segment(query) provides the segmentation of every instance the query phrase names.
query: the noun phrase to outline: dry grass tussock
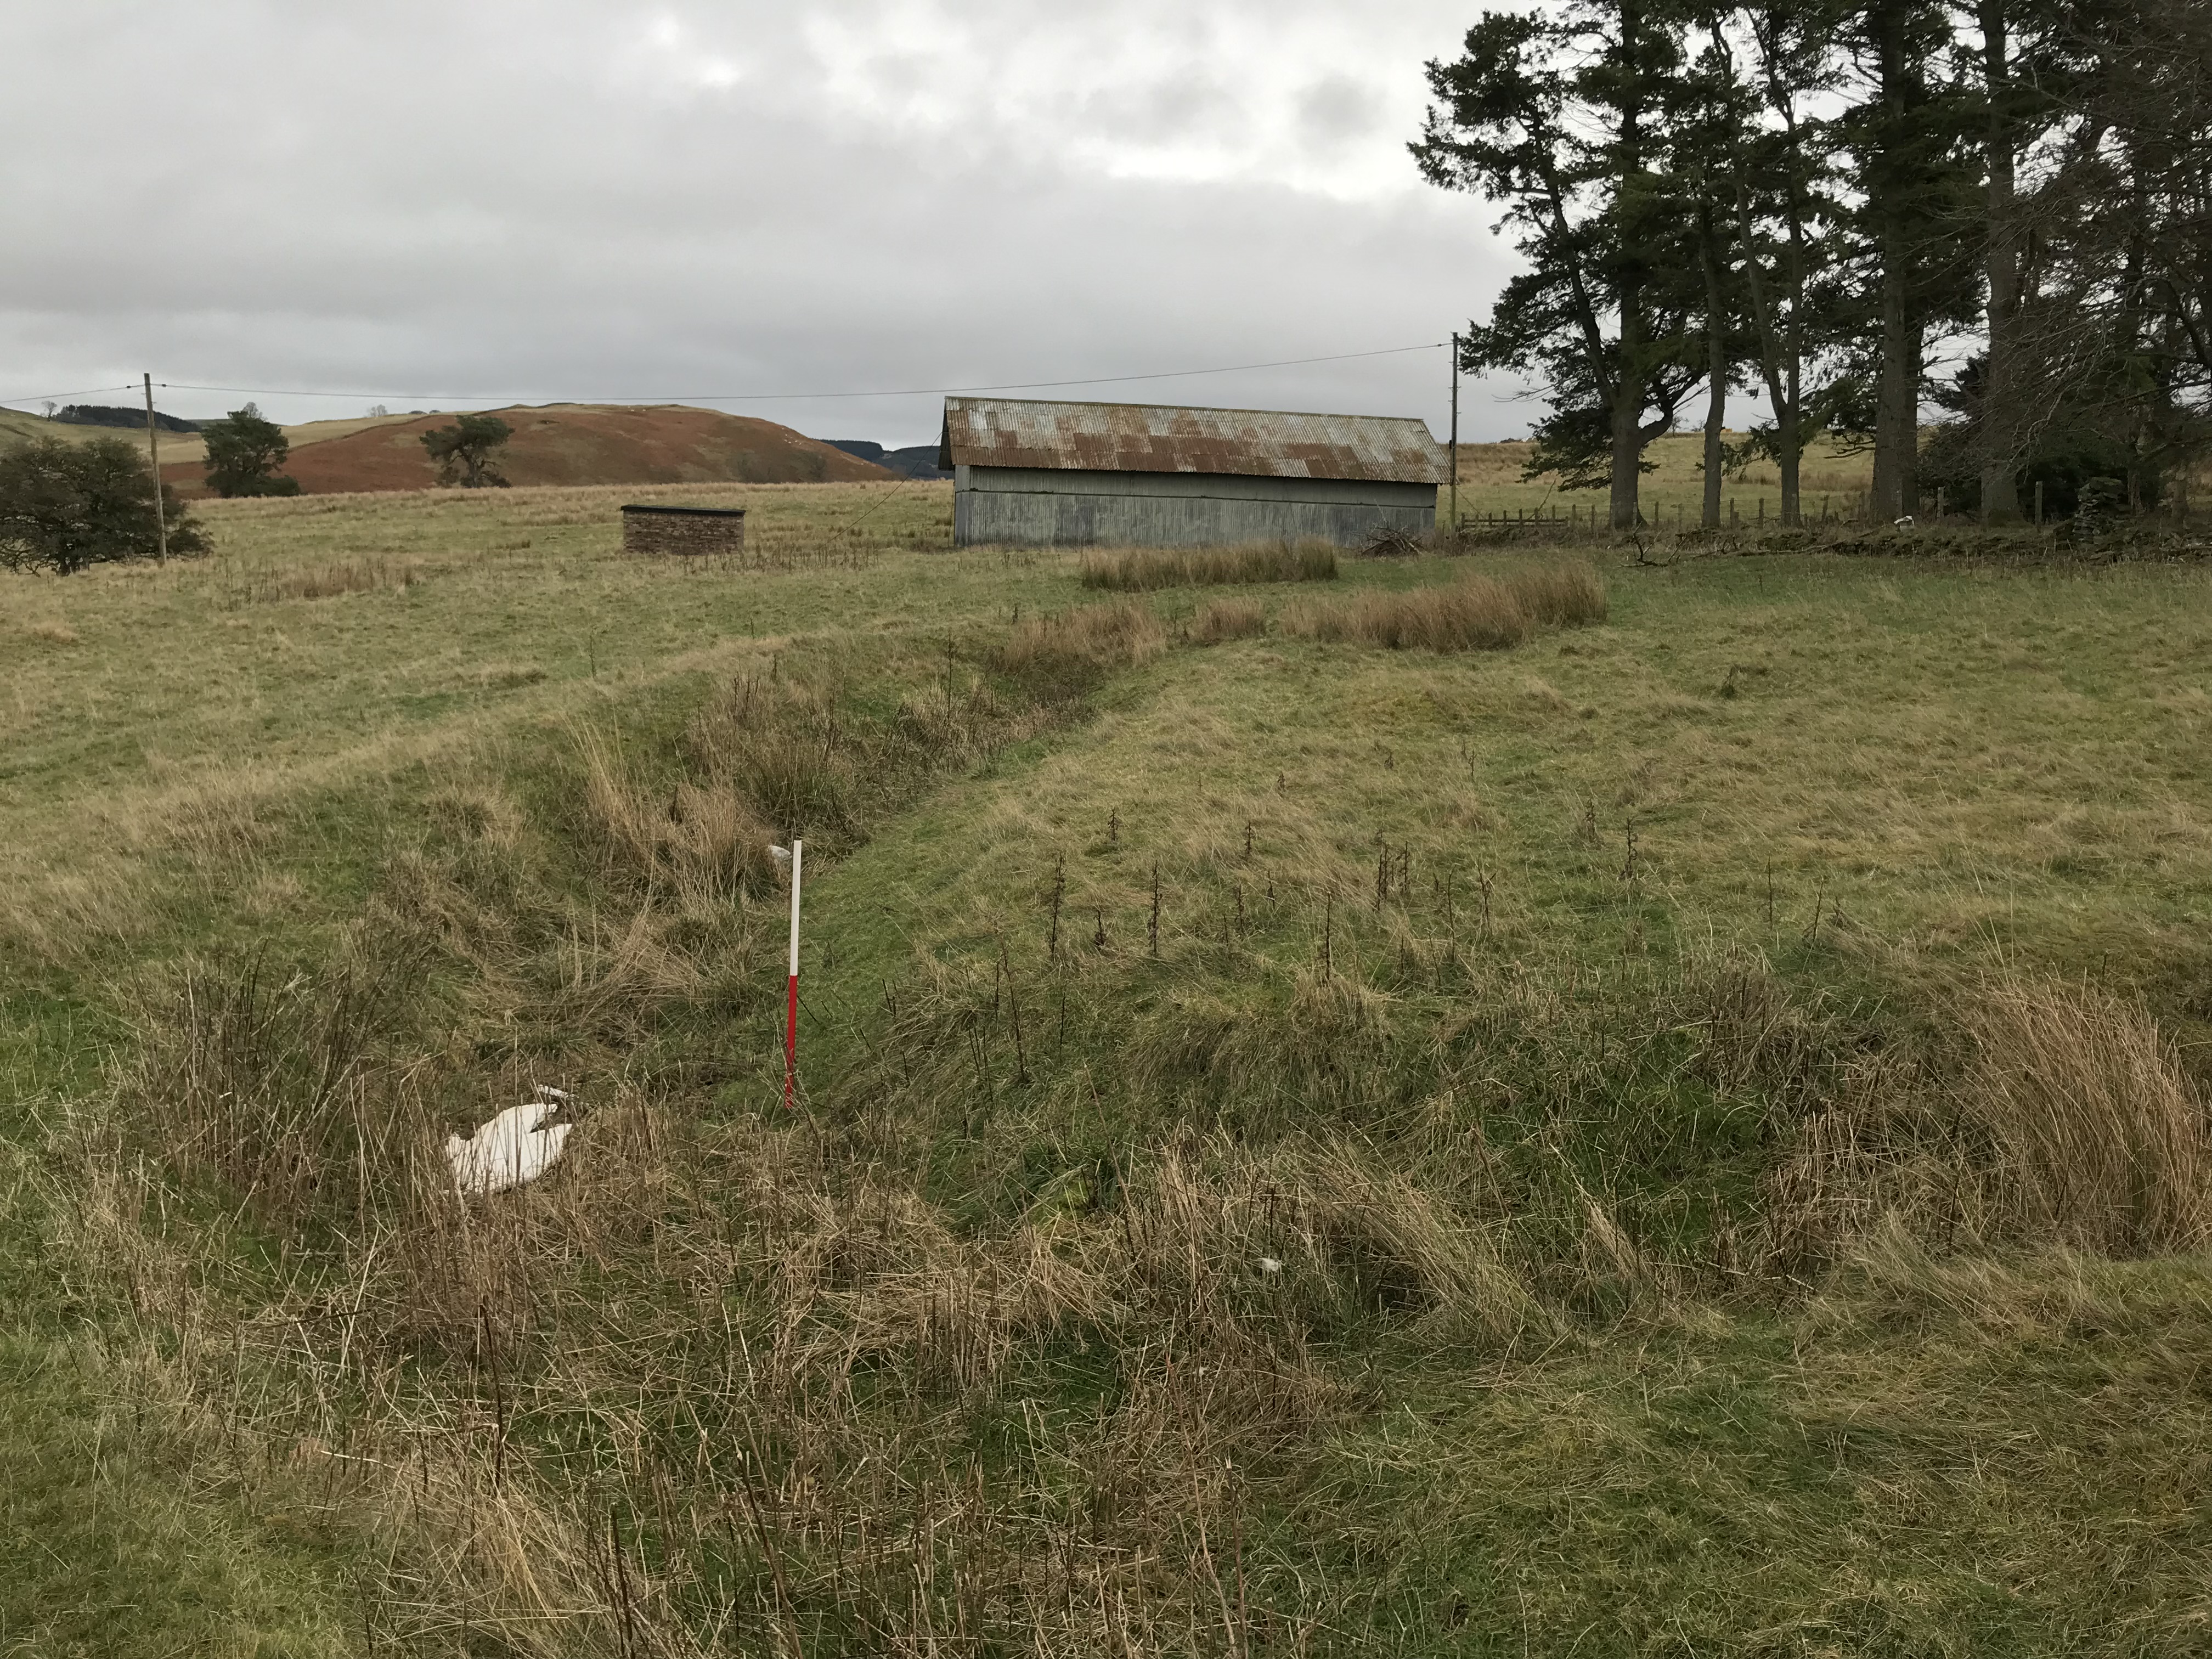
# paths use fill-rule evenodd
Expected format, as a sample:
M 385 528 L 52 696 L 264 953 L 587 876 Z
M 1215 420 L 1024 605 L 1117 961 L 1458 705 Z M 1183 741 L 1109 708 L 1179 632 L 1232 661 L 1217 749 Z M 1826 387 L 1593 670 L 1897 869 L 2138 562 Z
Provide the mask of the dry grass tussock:
M 404 591 L 422 579 L 420 567 L 410 561 L 370 560 L 340 561 L 308 568 L 280 572 L 271 581 L 268 598 L 285 599 L 316 599 L 350 593 L 389 590 Z
M 1227 546 L 1184 549 L 1129 549 L 1085 554 L 1079 564 L 1080 579 L 1085 586 L 1129 591 L 1147 591 L 1181 586 L 1268 582 L 1333 580 L 1338 574 L 1337 551 L 1330 544 L 1311 539 L 1254 542 Z
M 994 655 L 994 665 L 1042 696 L 1075 696 L 1112 671 L 1146 662 L 1165 648 L 1165 631 L 1157 614 L 1139 602 L 1126 600 L 1079 607 L 1019 623 Z
M 1577 562 L 1562 565 L 1539 567 L 1509 572 L 1502 580 L 1516 602 L 1540 624 L 1550 626 L 1581 626 L 1604 621 L 1607 613 L 1607 597 L 1604 585 L 1594 568 L 1586 563 Z
M 405 591 L 429 579 L 430 569 L 418 560 L 386 554 L 370 554 L 309 564 L 218 556 L 209 573 L 224 605 L 233 609 L 250 605 L 328 599 L 350 594 Z
M 2014 981 L 1995 986 L 1967 1006 L 1962 1018 L 1975 1057 L 1959 1093 L 1961 1109 L 1993 1142 L 2020 1229 L 2030 1237 L 2114 1255 L 2159 1254 L 2201 1247 L 2212 1233 L 2212 1121 L 2166 1039 L 2145 1013 L 2087 986 Z
M 1418 648 L 1440 652 L 1503 648 L 1522 642 L 1540 625 L 1578 626 L 1604 619 L 1607 608 L 1606 591 L 1595 571 L 1585 564 L 1487 574 L 1471 571 L 1449 582 L 1401 592 L 1373 590 L 1343 599 L 1295 607 L 1284 617 L 1286 631 L 1325 641 L 1360 642 L 1395 649 Z
M 1859 1055 L 1799 1123 L 1766 1182 L 1763 1226 L 1768 1258 L 1779 1270 L 1801 1274 L 1860 1254 L 1887 1232 L 1948 1250 L 1966 1241 L 1991 1245 L 2069 1248 L 2120 1258 L 2200 1249 L 2212 1236 L 2212 1119 L 2164 1035 L 2143 1012 L 2085 986 L 2014 979 L 1961 995 L 1956 1017 L 1964 1054 L 1948 1067 L 1930 1057 L 1877 1052 Z
M 1266 629 L 1265 611 L 1257 601 L 1239 599 L 1215 600 L 1200 608 L 1191 624 L 1190 638 L 1200 645 L 1209 645 L 1236 639 L 1260 636 Z
M 701 905 L 728 902 L 746 889 L 764 891 L 775 881 L 775 866 L 769 848 L 775 837 L 747 795 L 740 793 L 727 775 L 699 783 L 675 781 L 664 794 L 632 776 L 611 738 L 597 731 L 579 728 L 576 736 L 586 809 L 615 855 L 653 885 L 665 885 L 682 901 Z

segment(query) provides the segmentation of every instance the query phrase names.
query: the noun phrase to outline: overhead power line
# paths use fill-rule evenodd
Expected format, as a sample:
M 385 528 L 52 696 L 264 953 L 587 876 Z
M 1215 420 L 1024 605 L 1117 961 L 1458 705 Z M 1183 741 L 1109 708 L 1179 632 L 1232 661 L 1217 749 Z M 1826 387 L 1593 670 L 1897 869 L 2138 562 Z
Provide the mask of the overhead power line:
M 106 392 L 137 390 L 137 383 L 125 383 L 122 385 L 0 399 L 0 407 L 20 403 L 61 402 L 64 399 Z

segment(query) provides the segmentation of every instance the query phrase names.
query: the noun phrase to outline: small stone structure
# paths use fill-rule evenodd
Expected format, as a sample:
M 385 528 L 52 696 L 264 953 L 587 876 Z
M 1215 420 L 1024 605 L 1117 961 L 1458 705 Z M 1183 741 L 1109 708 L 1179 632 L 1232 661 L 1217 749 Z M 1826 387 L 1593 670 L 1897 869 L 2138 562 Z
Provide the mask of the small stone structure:
M 629 554 L 690 556 L 732 556 L 744 554 L 745 510 L 626 504 L 621 507 L 623 550 Z

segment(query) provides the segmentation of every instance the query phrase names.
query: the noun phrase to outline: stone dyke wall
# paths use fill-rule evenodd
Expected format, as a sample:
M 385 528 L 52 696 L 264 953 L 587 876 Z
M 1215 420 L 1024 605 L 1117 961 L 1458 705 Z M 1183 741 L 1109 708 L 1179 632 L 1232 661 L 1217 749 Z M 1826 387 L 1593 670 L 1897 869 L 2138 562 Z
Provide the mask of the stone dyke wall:
M 742 555 L 744 547 L 744 510 L 624 505 L 622 511 L 623 550 L 628 554 L 689 556 L 725 556 Z

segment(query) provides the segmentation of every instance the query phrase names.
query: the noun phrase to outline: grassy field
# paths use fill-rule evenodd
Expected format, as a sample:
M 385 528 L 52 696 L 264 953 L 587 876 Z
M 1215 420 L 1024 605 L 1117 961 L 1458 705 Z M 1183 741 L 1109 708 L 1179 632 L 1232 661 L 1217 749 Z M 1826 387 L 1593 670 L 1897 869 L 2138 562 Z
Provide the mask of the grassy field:
M 1516 513 L 1589 519 L 1594 503 L 1602 514 L 1606 495 L 1602 490 L 1561 491 L 1555 477 L 1524 478 L 1522 472 L 1534 446 L 1526 440 L 1460 446 L 1460 478 L 1462 514 L 1470 518 Z M 1651 468 L 1639 482 L 1640 501 L 1648 520 L 1664 528 L 1698 522 L 1703 508 L 1703 434 L 1686 432 L 1655 440 L 1645 453 Z M 1804 457 L 1801 484 L 1806 515 L 1818 518 L 1825 509 L 1838 520 L 1855 515 L 1871 478 L 1870 454 L 1822 439 Z M 1724 480 L 1724 519 L 1730 511 L 1747 523 L 1779 518 L 1780 478 L 1772 463 L 1759 460 Z M 1730 432 L 1730 441 L 1741 441 L 1743 433 Z
M 657 489 L 754 514 L 747 564 L 690 572 L 621 557 L 613 489 L 214 503 L 208 561 L 0 584 L 0 1651 L 34 1653 L 2177 1654 L 2201 1651 L 2209 1608 L 2212 1178 L 2202 1109 L 2212 852 L 2212 616 L 2200 567 L 2003 562 L 1933 539 L 1914 557 L 1767 556 L 1573 538 L 1452 559 L 1342 560 L 1334 578 L 1099 593 L 1073 555 L 950 551 L 945 486 Z M 567 1162 L 542 1187 L 465 1204 L 441 1183 L 436 1146 L 544 1082 L 585 1103 Z M 765 844 L 798 829 L 809 843 L 802 1105 L 781 1105 L 782 899 Z M 1458 607 L 1501 649 L 1384 649 L 1385 622 Z
M 0 409 L 0 449 L 44 436 L 58 437 L 68 441 L 82 441 L 101 436 L 120 436 L 143 444 L 143 431 L 52 422 L 21 410 Z M 411 416 L 404 415 L 336 418 L 284 427 L 286 437 L 295 448 L 381 425 L 404 422 Z M 160 435 L 160 453 L 164 467 L 180 462 L 199 463 L 205 459 L 204 440 L 197 433 L 163 432 Z M 142 407 L 140 401 L 126 392 L 103 396 L 100 400 L 112 406 Z

